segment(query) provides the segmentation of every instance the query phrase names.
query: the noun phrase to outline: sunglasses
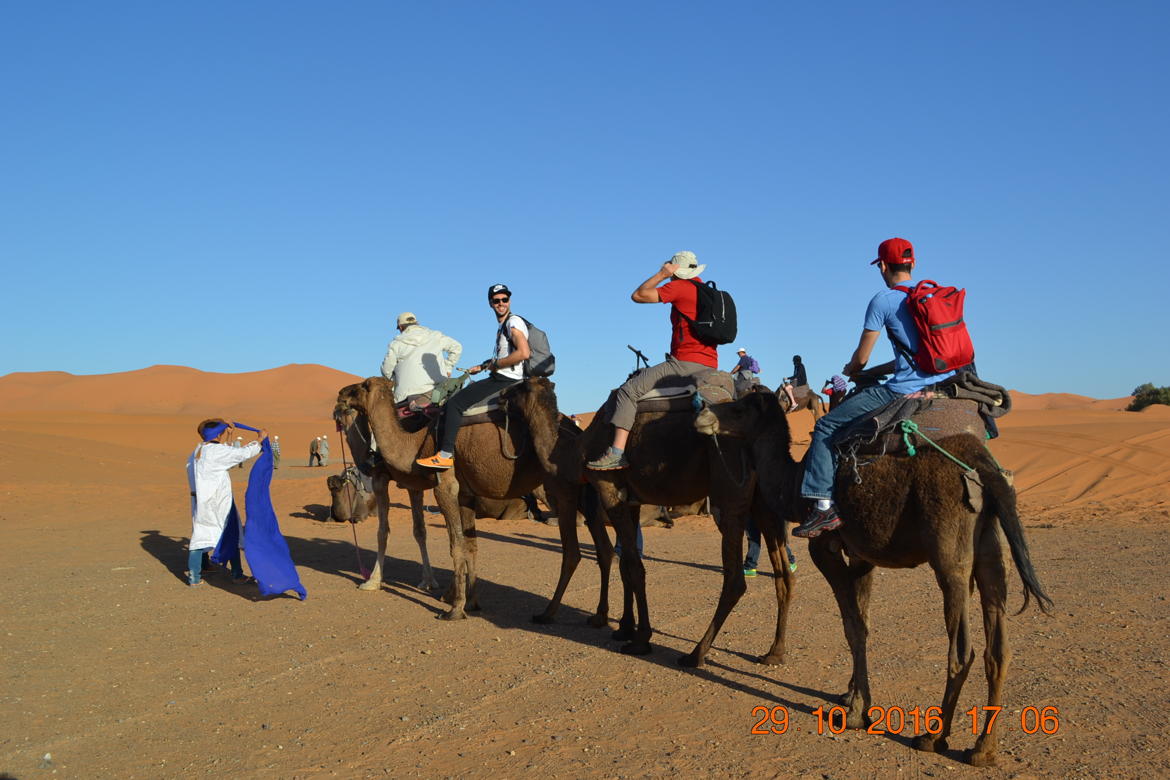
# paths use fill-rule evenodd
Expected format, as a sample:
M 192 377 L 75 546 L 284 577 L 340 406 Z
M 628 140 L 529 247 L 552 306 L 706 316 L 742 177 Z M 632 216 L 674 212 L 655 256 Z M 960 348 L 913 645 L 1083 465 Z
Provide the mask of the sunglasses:
M 494 298 L 490 299 L 490 304 L 495 305 L 501 303 L 506 303 L 511 299 L 508 297 L 502 297 L 500 298 Z

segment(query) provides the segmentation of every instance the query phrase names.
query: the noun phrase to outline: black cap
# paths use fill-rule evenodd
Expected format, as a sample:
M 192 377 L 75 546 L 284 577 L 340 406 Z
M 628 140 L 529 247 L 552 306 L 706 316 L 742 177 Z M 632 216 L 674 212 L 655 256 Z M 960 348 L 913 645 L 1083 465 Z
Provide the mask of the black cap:
M 506 285 L 502 284 L 494 284 L 489 287 L 488 292 L 488 298 L 490 298 L 497 294 L 505 294 L 510 298 L 512 294 Z

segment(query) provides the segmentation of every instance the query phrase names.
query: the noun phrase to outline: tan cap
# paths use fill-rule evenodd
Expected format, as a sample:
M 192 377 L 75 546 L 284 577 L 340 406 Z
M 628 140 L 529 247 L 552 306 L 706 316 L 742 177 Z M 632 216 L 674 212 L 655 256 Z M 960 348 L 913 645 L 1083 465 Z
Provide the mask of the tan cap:
M 397 327 L 401 328 L 407 325 L 417 324 L 417 318 L 412 312 L 403 312 L 397 316 Z

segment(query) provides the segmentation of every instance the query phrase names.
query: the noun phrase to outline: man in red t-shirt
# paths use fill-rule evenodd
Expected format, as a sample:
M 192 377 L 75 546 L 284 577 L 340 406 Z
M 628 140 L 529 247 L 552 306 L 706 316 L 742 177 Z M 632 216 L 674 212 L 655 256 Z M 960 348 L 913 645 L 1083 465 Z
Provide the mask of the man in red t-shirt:
M 666 361 L 644 369 L 632 377 L 617 390 L 615 409 L 609 421 L 615 426 L 613 444 L 600 458 L 587 464 L 587 468 L 604 471 L 622 469 L 628 466 L 624 451 L 635 418 L 638 399 L 668 377 L 693 377 L 719 367 L 716 346 L 702 342 L 695 336 L 690 323 L 697 315 L 697 287 L 690 280 L 701 283 L 699 275 L 707 266 L 700 265 L 692 252 L 684 251 L 675 254 L 657 273 L 642 283 L 630 296 L 635 303 L 671 303 L 670 319 L 672 330 L 670 353 Z

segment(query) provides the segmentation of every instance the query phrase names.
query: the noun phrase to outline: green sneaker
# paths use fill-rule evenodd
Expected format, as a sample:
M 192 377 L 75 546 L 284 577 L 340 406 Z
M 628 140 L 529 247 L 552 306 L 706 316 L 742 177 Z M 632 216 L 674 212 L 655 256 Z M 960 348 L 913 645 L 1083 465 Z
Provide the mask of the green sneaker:
M 794 573 L 797 569 L 797 564 L 795 560 L 790 560 L 788 564 L 788 568 L 790 572 Z
M 612 449 L 609 449 L 599 458 L 586 464 L 586 467 L 591 470 L 604 471 L 619 470 L 627 468 L 629 465 L 624 453 L 615 453 Z
M 745 567 L 743 571 L 745 577 L 756 577 L 758 573 L 756 569 L 752 568 L 747 568 Z

